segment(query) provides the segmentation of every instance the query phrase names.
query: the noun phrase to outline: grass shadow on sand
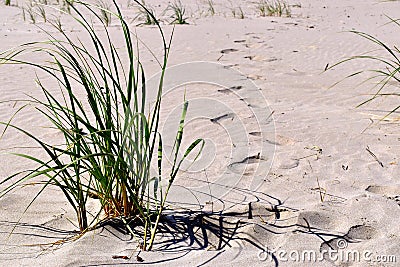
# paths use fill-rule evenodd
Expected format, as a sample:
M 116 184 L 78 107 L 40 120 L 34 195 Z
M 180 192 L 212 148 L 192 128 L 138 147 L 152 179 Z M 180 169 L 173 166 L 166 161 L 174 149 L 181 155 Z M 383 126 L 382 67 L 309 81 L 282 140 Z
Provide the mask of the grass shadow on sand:
M 8 249 L 0 252 L 0 256 L 14 259 L 35 258 L 47 253 L 57 250 L 64 255 L 63 248 L 67 243 L 77 242 L 71 246 L 78 251 L 82 248 L 87 248 L 105 241 L 118 248 L 124 248 L 122 252 L 117 255 L 112 254 L 112 250 L 103 249 L 106 253 L 100 252 L 104 258 L 96 263 L 89 261 L 85 266 L 110 266 L 130 264 L 157 264 L 178 261 L 193 252 L 212 252 L 204 254 L 202 261 L 198 266 L 214 263 L 220 258 L 226 257 L 225 253 L 234 251 L 235 258 L 242 253 L 250 252 L 253 260 L 258 261 L 257 254 L 260 250 L 266 253 L 275 266 L 279 266 L 280 262 L 275 254 L 266 248 L 278 245 L 276 241 L 280 236 L 298 233 L 308 235 L 321 240 L 320 249 L 330 248 L 335 249 L 337 240 L 344 239 L 351 242 L 350 238 L 346 238 L 346 234 L 334 232 L 320 227 L 314 227 L 315 223 L 304 218 L 299 211 L 285 205 L 284 201 L 264 193 L 234 187 L 233 194 L 240 196 L 241 201 L 236 201 L 224 199 L 214 199 L 214 203 L 219 202 L 218 210 L 201 206 L 196 209 L 174 208 L 187 206 L 187 203 L 169 203 L 170 209 L 166 209 L 161 219 L 158 233 L 154 245 L 153 252 L 142 252 L 140 242 L 135 236 L 143 236 L 143 226 L 133 219 L 129 220 L 117 218 L 106 220 L 98 224 L 96 228 L 82 236 L 76 231 L 62 230 L 65 226 L 62 221 L 66 218 L 57 218 L 42 225 L 1 221 L 0 226 L 1 235 L 6 235 L 14 229 L 9 241 Z M 28 250 L 15 250 L 18 246 L 29 247 Z M 163 257 L 156 256 L 161 253 Z M 29 243 L 32 245 L 20 245 Z

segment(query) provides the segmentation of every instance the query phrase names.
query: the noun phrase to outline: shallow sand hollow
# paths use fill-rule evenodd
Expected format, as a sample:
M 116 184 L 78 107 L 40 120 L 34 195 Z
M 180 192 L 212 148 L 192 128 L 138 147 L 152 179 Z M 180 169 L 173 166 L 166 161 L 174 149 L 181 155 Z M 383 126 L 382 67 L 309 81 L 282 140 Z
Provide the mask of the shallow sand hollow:
M 388 120 L 377 121 L 398 103 L 396 98 L 383 99 L 359 108 L 354 108 L 374 92 L 370 83 L 359 84 L 366 76 L 346 80 L 331 88 L 334 83 L 355 71 L 377 67 L 370 61 L 352 61 L 324 72 L 325 68 L 345 58 L 377 49 L 372 43 L 346 30 L 364 31 L 392 45 L 399 45 L 399 27 L 389 23 L 387 16 L 400 19 L 400 1 L 313 1 L 309 0 L 291 1 L 292 17 L 260 17 L 252 1 L 222 1 L 215 4 L 215 14 L 211 16 L 206 1 L 182 1 L 187 7 L 189 25 L 176 25 L 166 79 L 162 112 L 162 131 L 168 140 L 173 139 L 184 97 L 190 102 L 184 141 L 185 146 L 196 138 L 204 138 L 206 142 L 204 153 L 196 163 L 184 165 L 171 192 L 170 207 L 156 242 L 153 252 L 141 252 L 137 259 L 138 243 L 113 221 L 76 239 L 75 214 L 63 195 L 54 188 L 47 189 L 24 214 L 25 208 L 41 188 L 35 184 L 18 189 L 0 199 L 0 266 L 102 266 L 154 264 L 181 266 L 307 266 L 310 262 L 300 258 L 315 253 L 315 266 L 397 266 L 400 261 L 400 216 L 399 125 L 395 113 Z M 34 82 L 35 72 L 29 67 L 17 65 L 0 65 L 0 121 L 6 122 L 22 104 L 10 100 L 26 99 L 26 95 L 43 97 Z M 0 4 L 0 52 L 21 44 L 46 38 L 35 25 L 23 20 L 21 10 L 14 6 L 8 7 Z M 13 173 L 34 166 L 30 162 L 5 153 L 28 151 L 39 157 L 42 153 L 30 139 L 10 130 L 0 139 L 0 178 L 4 179 Z M 62 142 L 62 136 L 47 128 L 48 122 L 32 107 L 27 107 L 13 121 L 43 139 Z M 139 37 L 157 56 L 161 53 L 157 28 L 150 26 L 140 26 L 135 28 Z M 143 52 L 142 59 L 150 85 L 157 79 L 158 66 L 150 53 Z M 119 1 L 124 12 L 131 21 L 132 30 L 137 25 L 135 9 L 127 8 L 127 3 Z M 233 18 L 232 8 L 243 8 L 245 19 Z M 168 1 L 157 1 L 156 10 L 160 15 Z M 165 155 L 169 156 L 173 143 L 165 141 Z M 163 27 L 168 35 L 173 29 L 165 21 Z M 323 253 L 335 248 L 339 253 L 333 256 Z M 43 73 L 38 73 L 39 78 L 53 86 Z M 118 33 L 118 27 L 112 23 L 109 31 Z M 37 25 L 43 26 L 42 20 L 38 19 Z M 382 262 L 395 259 L 397 263 Z M 60 92 L 54 86 L 54 95 Z M 40 62 L 40 58 L 30 58 Z

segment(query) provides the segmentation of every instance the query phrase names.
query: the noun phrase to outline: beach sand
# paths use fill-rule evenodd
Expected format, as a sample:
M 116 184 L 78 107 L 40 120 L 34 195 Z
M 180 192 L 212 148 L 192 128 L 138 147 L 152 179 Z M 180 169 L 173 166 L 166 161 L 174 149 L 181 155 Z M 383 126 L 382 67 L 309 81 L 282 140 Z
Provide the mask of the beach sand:
M 138 242 L 113 220 L 78 238 L 75 214 L 63 195 L 55 188 L 47 188 L 26 212 L 27 206 L 41 187 L 32 183 L 15 190 L 0 199 L 0 266 L 105 266 L 154 264 L 176 266 L 309 266 L 308 255 L 315 253 L 315 266 L 397 266 L 400 261 L 400 182 L 399 155 L 400 147 L 399 124 L 395 114 L 383 121 L 378 121 L 399 103 L 396 98 L 387 98 L 356 108 L 374 92 L 372 83 L 359 84 L 370 76 L 362 74 L 330 87 L 355 71 L 377 68 L 376 63 L 368 60 L 352 61 L 323 72 L 326 68 L 343 59 L 377 49 L 373 43 L 348 31 L 353 30 L 366 32 L 392 45 L 399 45 L 399 27 L 389 23 L 388 17 L 400 19 L 400 1 L 357 0 L 319 1 L 306 0 L 290 1 L 292 17 L 260 17 L 252 1 L 215 1 L 215 14 L 211 16 L 206 1 L 181 1 L 187 6 L 188 24 L 175 26 L 162 109 L 162 131 L 169 141 L 173 137 L 185 93 L 189 104 L 188 120 L 184 140 L 185 145 L 196 138 L 206 138 L 205 152 L 189 171 L 180 173 L 169 197 L 173 210 L 168 210 L 153 252 L 139 252 Z M 58 95 L 58 87 L 42 73 L 23 65 L 0 65 L 0 121 L 7 122 L 22 104 L 13 100 L 26 99 L 28 95 L 41 98 L 41 92 L 34 82 L 36 73 Z M 39 17 L 36 25 L 23 20 L 21 9 L 0 4 L 0 52 L 26 42 L 45 40 L 45 36 L 37 26 L 44 26 Z M 8 130 L 0 141 L 0 179 L 35 165 L 7 152 L 28 152 L 36 156 L 44 155 L 33 141 L 15 131 Z M 32 107 L 26 107 L 15 118 L 13 122 L 43 139 L 61 143 L 62 135 L 48 128 L 48 122 Z M 158 30 L 153 26 L 136 26 L 136 11 L 121 1 L 121 6 L 141 40 L 157 55 L 162 54 Z M 151 83 L 156 80 L 159 69 L 151 54 L 144 49 L 142 60 Z M 233 18 L 232 8 L 243 8 L 245 19 Z M 154 6 L 159 15 L 167 5 L 168 1 L 158 1 Z M 163 27 L 168 36 L 174 27 L 164 22 Z M 75 28 L 66 19 L 65 26 L 73 35 Z M 35 55 L 24 55 L 30 60 L 41 62 Z M 326 253 L 330 248 L 338 251 L 333 256 Z M 166 141 L 166 155 L 173 143 Z M 112 20 L 110 31 L 119 29 Z

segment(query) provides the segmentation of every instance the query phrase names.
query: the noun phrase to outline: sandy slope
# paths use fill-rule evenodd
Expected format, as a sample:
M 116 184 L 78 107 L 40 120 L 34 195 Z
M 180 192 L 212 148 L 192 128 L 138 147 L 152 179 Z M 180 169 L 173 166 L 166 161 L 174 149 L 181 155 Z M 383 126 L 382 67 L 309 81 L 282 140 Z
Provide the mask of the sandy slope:
M 364 251 L 371 259 L 379 255 L 395 255 L 400 262 L 400 218 L 399 146 L 398 123 L 387 121 L 368 126 L 396 104 L 396 99 L 388 99 L 360 108 L 354 108 L 371 93 L 371 83 L 355 87 L 365 76 L 348 80 L 330 89 L 332 84 L 354 71 L 375 67 L 368 61 L 351 62 L 323 73 L 324 67 L 346 57 L 370 51 L 376 47 L 357 36 L 343 31 L 354 29 L 367 32 L 392 44 L 398 41 L 399 28 L 392 25 L 382 26 L 389 21 L 384 15 L 400 19 L 400 1 L 321 1 L 301 0 L 301 6 L 292 7 L 292 18 L 258 17 L 251 1 L 240 4 L 247 15 L 244 20 L 232 18 L 229 2 L 216 3 L 216 16 L 206 16 L 206 5 L 202 2 L 188 1 L 189 25 L 176 26 L 169 66 L 193 62 L 198 62 L 172 68 L 167 76 L 167 88 L 163 106 L 164 134 L 171 137 L 185 92 L 190 104 L 185 143 L 197 137 L 206 138 L 207 144 L 204 154 L 189 172 L 182 172 L 170 199 L 197 212 L 200 204 L 208 212 L 202 215 L 177 212 L 168 216 L 155 252 L 141 252 L 140 257 L 145 261 L 113 259 L 113 255 L 131 255 L 138 248 L 135 240 L 109 225 L 87 234 L 76 241 L 53 245 L 30 246 L 34 244 L 48 244 L 72 235 L 75 229 L 69 221 L 75 217 L 59 192 L 50 190 L 43 194 L 24 215 L 12 235 L 8 234 L 37 190 L 37 186 L 28 186 L 16 191 L 0 200 L 1 217 L 0 224 L 0 265 L 21 266 L 113 266 L 119 264 L 146 264 L 155 263 L 180 266 L 229 266 L 236 265 L 273 266 L 277 263 L 282 266 L 307 266 L 303 261 L 284 260 L 290 257 L 274 252 L 275 262 L 258 260 L 260 249 L 283 250 L 295 257 L 297 252 L 312 251 L 326 260 L 317 262 L 316 266 L 396 266 L 396 263 L 376 263 L 363 258 Z M 5 50 L 21 43 L 44 38 L 35 26 L 23 21 L 19 9 L 0 5 L 0 50 Z M 33 82 L 35 73 L 29 68 L 17 66 L 0 66 L 0 101 L 20 99 L 26 94 L 41 97 Z M 47 122 L 28 107 L 14 121 L 41 137 L 61 142 L 60 136 L 44 127 Z M 1 151 L 21 151 L 33 145 L 31 141 L 10 131 L 0 141 Z M 0 154 L 0 178 L 4 177 L 31 164 L 12 156 Z M 155 27 L 137 27 L 138 36 L 157 54 L 161 52 Z M 330 247 L 343 252 L 355 251 L 361 255 L 360 261 L 337 261 L 320 253 Z M 7 121 L 16 110 L 12 102 L 0 103 L 0 121 Z M 143 53 L 149 77 L 157 72 L 157 65 L 148 53 Z M 366 151 L 367 147 L 378 157 L 383 167 Z M 130 18 L 136 16 L 131 9 L 125 9 Z M 32 153 L 40 156 L 40 151 L 31 148 Z M 165 24 L 165 31 L 171 32 L 171 26 Z M 168 1 L 159 1 L 161 7 L 154 6 L 159 9 Z M 249 201 L 252 211 L 249 217 Z

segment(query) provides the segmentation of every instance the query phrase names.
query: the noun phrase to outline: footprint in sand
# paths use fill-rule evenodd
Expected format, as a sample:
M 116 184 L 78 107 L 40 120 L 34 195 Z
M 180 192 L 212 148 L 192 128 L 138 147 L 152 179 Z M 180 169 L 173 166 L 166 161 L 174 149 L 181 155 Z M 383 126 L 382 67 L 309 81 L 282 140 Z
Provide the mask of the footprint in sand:
M 274 140 L 265 139 L 264 141 L 270 144 L 276 145 L 279 146 L 292 145 L 296 143 L 297 141 L 293 139 L 279 135 L 275 135 L 277 136 L 274 136 Z M 257 137 L 261 137 L 262 135 L 262 133 L 258 131 L 253 131 L 255 132 L 250 132 L 249 135 Z M 299 160 L 293 160 L 295 161 L 290 164 L 297 164 L 294 162 Z
M 249 135 L 256 136 L 257 137 L 261 137 L 262 135 L 262 133 L 260 132 L 250 132 Z
M 235 91 L 239 90 L 243 88 L 242 86 L 234 86 L 224 89 L 222 89 L 216 90 L 220 93 L 226 94 L 230 94 L 234 92 Z
M 371 192 L 369 193 L 380 194 L 389 197 L 389 196 L 393 197 L 394 196 L 400 195 L 400 186 L 398 185 L 392 185 L 388 186 L 382 185 L 371 185 L 366 188 L 366 191 Z
M 351 241 L 356 241 L 367 240 L 371 239 L 377 235 L 377 231 L 374 227 L 366 225 L 357 225 L 351 227 L 348 232 L 345 236 L 345 238 Z
M 224 114 L 220 116 L 210 119 L 210 121 L 214 123 L 218 123 L 224 120 L 231 119 L 229 120 L 233 120 L 235 118 L 235 114 L 233 113 L 226 113 L 228 114 Z
M 400 186 L 398 185 L 392 185 L 388 186 L 380 185 L 369 185 L 365 190 L 371 193 L 382 195 L 388 199 L 395 201 L 400 207 Z
M 275 57 L 267 57 L 260 55 L 250 55 L 243 57 L 246 59 L 248 59 L 252 61 L 265 62 L 272 62 L 280 60 L 281 59 L 279 59 Z
M 288 221 L 296 217 L 295 216 L 296 210 L 289 209 L 281 206 L 279 205 L 273 205 L 270 203 L 251 202 L 253 203 L 249 203 L 249 214 L 248 218 L 251 219 L 255 219 L 259 220 L 261 218 L 262 221 L 268 221 L 268 223 L 276 223 L 278 219 L 279 221 L 280 219 L 282 223 L 291 223 Z
M 225 54 L 227 54 L 239 51 L 238 49 L 228 48 L 230 49 L 224 49 L 220 51 L 220 53 Z
M 306 228 L 310 228 L 327 229 L 335 227 L 336 222 L 334 218 L 331 214 L 327 212 L 311 211 L 303 211 L 298 215 L 298 219 L 297 224 L 302 226 Z
M 260 155 L 260 153 L 256 154 L 258 155 L 249 156 L 240 161 L 234 162 L 228 165 L 228 169 L 229 169 L 235 173 L 241 173 L 243 169 L 242 167 L 243 165 L 247 167 L 248 166 L 260 163 L 261 161 L 265 161 L 268 160 L 268 159 Z M 247 174 L 249 173 L 244 173 Z
M 246 77 L 249 79 L 254 80 L 265 80 L 265 79 L 262 75 L 254 74 L 250 74 Z
M 276 142 L 280 144 L 281 145 L 293 145 L 299 141 L 296 141 L 296 140 L 289 137 L 287 137 L 280 135 L 276 135 L 276 139 L 275 137 Z
M 350 227 L 349 231 L 345 235 L 341 237 L 337 237 L 325 242 L 321 242 L 320 251 L 339 250 L 347 249 L 348 245 L 352 243 L 357 243 L 374 238 L 378 233 L 378 232 L 374 227 L 366 225 L 357 225 Z M 332 258 L 327 255 L 327 253 L 324 253 L 324 259 L 330 262 L 334 262 Z M 351 265 L 351 262 L 340 262 L 341 266 L 347 266 Z
M 227 48 L 229 49 L 224 49 L 220 51 L 221 55 L 217 60 L 217 61 L 221 60 L 223 56 L 234 52 L 238 52 L 240 50 L 232 48 Z
M 282 169 L 291 169 L 295 168 L 299 166 L 299 159 L 290 159 L 282 163 L 281 164 L 279 168 Z
M 259 49 L 263 48 L 264 50 L 266 49 L 270 49 L 274 47 L 265 44 L 264 41 L 260 41 L 255 43 L 246 44 L 246 48 L 250 48 L 256 50 L 254 49 Z
M 369 240 L 377 236 L 379 231 L 375 228 L 369 225 L 355 225 L 351 227 L 350 227 L 349 231 L 344 235 L 341 237 L 337 237 L 330 240 L 326 242 L 322 242 L 321 245 L 321 252 L 324 248 L 324 250 L 335 249 L 343 249 L 347 248 L 348 244 L 354 243 L 358 243 L 364 241 Z

